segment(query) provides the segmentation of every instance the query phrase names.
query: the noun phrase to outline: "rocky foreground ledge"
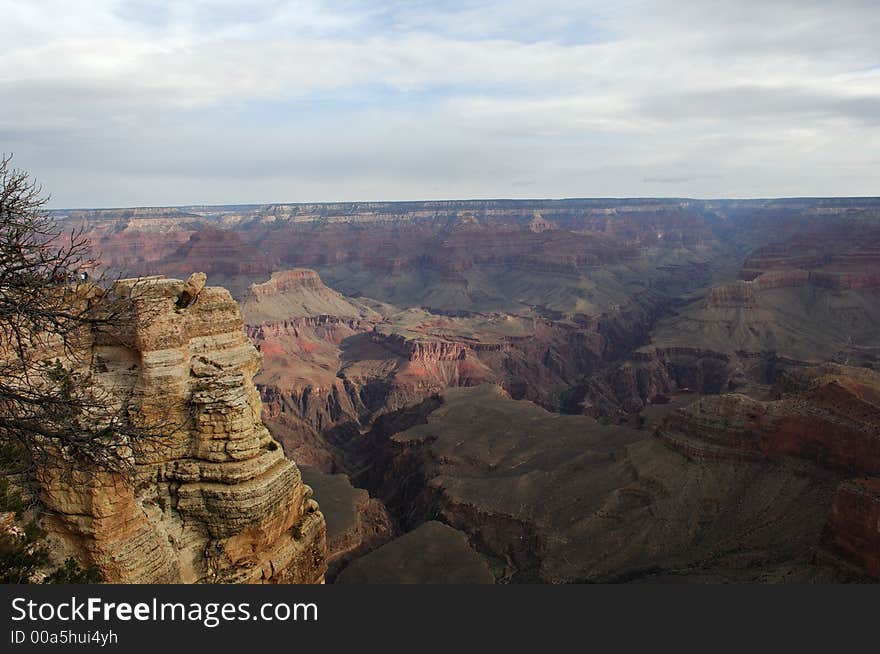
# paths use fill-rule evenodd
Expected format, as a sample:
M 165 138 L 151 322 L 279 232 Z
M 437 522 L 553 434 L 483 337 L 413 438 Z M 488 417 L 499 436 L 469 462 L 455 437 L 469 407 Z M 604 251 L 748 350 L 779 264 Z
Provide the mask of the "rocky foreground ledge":
M 121 583 L 322 583 L 326 568 L 326 528 L 324 518 L 294 463 L 288 460 L 261 420 L 261 400 L 252 380 L 262 358 L 245 334 L 239 308 L 226 289 L 204 286 L 204 274 L 196 274 L 185 281 L 157 277 L 120 280 L 112 291 L 117 297 L 132 299 L 117 331 L 95 334 L 92 340 L 94 375 L 118 400 L 133 423 L 144 425 L 162 434 L 132 453 L 135 473 L 129 478 L 103 471 L 69 473 L 60 466 L 36 471 L 35 487 L 45 509 L 43 524 L 58 551 L 99 569 L 105 581 Z

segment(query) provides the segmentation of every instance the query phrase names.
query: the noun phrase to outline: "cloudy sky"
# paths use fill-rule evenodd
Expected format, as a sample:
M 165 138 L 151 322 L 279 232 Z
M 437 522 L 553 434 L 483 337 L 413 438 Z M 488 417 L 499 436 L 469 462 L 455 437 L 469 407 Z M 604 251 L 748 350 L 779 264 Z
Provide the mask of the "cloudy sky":
M 167 0 L 0 0 L 0 151 L 15 153 L 15 163 L 33 173 L 52 194 L 54 207 L 501 197 L 675 196 L 696 197 L 767 197 L 813 195 L 880 195 L 880 7 L 875 0 L 695 0 L 380 2 L 333 0 Z

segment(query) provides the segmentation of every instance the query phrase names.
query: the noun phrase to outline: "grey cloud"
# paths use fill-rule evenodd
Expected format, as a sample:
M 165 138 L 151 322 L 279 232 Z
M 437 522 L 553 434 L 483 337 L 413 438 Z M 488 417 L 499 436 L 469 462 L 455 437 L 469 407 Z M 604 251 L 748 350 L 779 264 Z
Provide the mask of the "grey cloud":
M 644 177 L 642 181 L 647 184 L 684 184 L 697 181 L 716 180 L 720 180 L 724 176 L 717 174 L 658 174 Z
M 652 176 L 650 177 L 646 177 L 642 180 L 646 183 L 673 184 L 685 183 L 690 181 L 695 178 L 684 176 Z
M 806 121 L 835 118 L 857 121 L 869 126 L 880 124 L 880 87 L 877 94 L 849 97 L 829 88 L 825 93 L 793 87 L 781 87 L 739 86 L 696 91 L 667 91 L 641 98 L 639 110 L 649 116 L 671 121 L 686 121 L 696 119 L 725 120 L 773 118 L 788 121 L 793 120 Z

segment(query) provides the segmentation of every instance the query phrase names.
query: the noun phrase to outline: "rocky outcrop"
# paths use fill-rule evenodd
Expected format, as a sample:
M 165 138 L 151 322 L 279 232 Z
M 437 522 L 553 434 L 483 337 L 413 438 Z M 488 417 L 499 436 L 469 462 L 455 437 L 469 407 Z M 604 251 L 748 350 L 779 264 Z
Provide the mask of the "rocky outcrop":
M 254 285 L 251 290 L 252 295 L 258 298 L 270 297 L 274 299 L 283 294 L 307 288 L 330 292 L 322 282 L 317 272 L 310 269 L 293 269 L 278 272 L 273 274 L 269 281 Z
M 413 339 L 409 339 L 399 334 L 392 334 L 386 335 L 374 332 L 373 337 L 374 341 L 380 344 L 395 354 L 405 358 L 410 361 L 435 362 L 446 361 L 459 361 L 465 359 L 469 349 L 467 345 L 450 341 Z M 496 349 L 501 349 L 501 345 L 496 345 Z
M 380 319 L 379 314 L 327 287 L 314 270 L 304 269 L 294 269 L 275 272 L 267 282 L 251 285 L 248 293 L 242 299 L 242 312 L 248 325 L 272 324 L 298 319 L 312 319 L 320 317 L 355 320 L 374 321 Z
M 179 302 L 188 285 L 173 278 L 126 279 L 117 283 L 113 294 L 129 303 L 115 331 L 95 333 L 92 347 L 96 379 L 119 399 L 121 409 L 132 423 L 146 429 L 152 436 L 131 449 L 132 474 L 127 476 L 96 470 L 70 472 L 62 465 L 37 469 L 36 480 L 45 511 L 43 524 L 58 547 L 99 570 L 106 581 L 121 583 L 320 583 L 326 569 L 325 522 L 309 487 L 261 421 L 261 401 L 252 380 L 262 358 L 245 335 L 239 309 L 226 289 L 205 286 L 185 303 Z
M 187 279 L 184 288 L 178 298 L 176 305 L 179 308 L 188 308 L 194 302 L 198 295 L 204 287 L 206 283 L 207 277 L 205 273 L 199 272 L 191 274 Z
M 872 289 L 880 287 L 880 262 L 877 271 L 870 268 L 860 272 L 837 272 L 819 270 L 809 271 L 797 269 L 764 271 L 757 270 L 743 269 L 741 275 L 752 279 L 748 281 L 731 284 L 724 286 L 736 286 L 758 290 L 765 290 L 779 288 L 792 288 L 811 284 L 817 287 L 834 290 L 857 290 Z M 847 265 L 851 266 L 856 262 L 848 260 Z
M 761 273 L 754 281 L 754 285 L 760 290 L 800 287 L 810 282 L 811 276 L 809 272 L 804 270 L 793 269 L 791 270 L 772 271 Z
M 854 290 L 874 288 L 880 285 L 880 272 L 850 273 L 843 272 L 839 273 L 819 271 L 809 271 L 796 269 L 771 270 L 766 272 L 744 269 L 742 275 L 750 279 L 717 285 L 709 289 L 705 302 L 706 308 L 755 308 L 757 304 L 757 295 L 763 291 L 778 289 L 802 287 L 811 284 L 817 287 L 835 290 Z

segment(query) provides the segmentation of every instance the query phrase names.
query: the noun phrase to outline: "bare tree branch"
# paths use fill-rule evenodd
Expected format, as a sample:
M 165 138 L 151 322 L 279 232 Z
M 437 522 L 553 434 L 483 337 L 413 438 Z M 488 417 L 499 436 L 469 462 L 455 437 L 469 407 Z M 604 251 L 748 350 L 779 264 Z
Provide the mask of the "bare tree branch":
M 95 263 L 87 258 L 91 247 L 81 228 L 65 231 L 45 210 L 48 198 L 26 172 L 12 168 L 10 155 L 0 157 L 0 443 L 17 443 L 23 446 L 35 466 L 48 457 L 57 465 L 61 459 L 77 470 L 97 469 L 128 473 L 133 465 L 133 453 L 144 441 L 161 438 L 179 429 L 180 425 L 144 425 L 132 419 L 129 393 L 97 383 L 93 344 L 97 338 L 112 339 L 121 344 L 135 332 L 132 320 L 149 320 L 149 313 L 136 309 L 136 293 L 122 299 L 109 293 L 109 281 L 96 274 Z

